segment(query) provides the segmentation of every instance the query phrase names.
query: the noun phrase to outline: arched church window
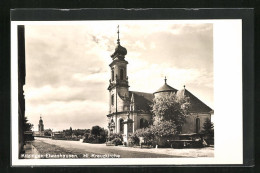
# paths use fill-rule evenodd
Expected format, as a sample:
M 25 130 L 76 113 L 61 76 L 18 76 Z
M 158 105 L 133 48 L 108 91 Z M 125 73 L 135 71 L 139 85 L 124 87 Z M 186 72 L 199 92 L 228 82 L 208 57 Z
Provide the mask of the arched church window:
M 148 127 L 148 121 L 146 119 L 142 118 L 140 120 L 140 128 L 144 128 Z
M 112 75 L 111 73 L 112 79 L 113 82 L 114 80 L 114 69 L 112 69 Z
M 120 130 L 119 128 L 120 133 L 123 133 L 124 131 L 124 126 L 123 121 L 125 120 L 121 119 L 120 118 L 119 124 L 120 122 Z
M 123 79 L 124 72 L 123 69 L 120 69 L 120 80 L 124 80 Z
M 200 119 L 198 118 L 196 118 L 196 133 L 199 133 L 200 127 Z

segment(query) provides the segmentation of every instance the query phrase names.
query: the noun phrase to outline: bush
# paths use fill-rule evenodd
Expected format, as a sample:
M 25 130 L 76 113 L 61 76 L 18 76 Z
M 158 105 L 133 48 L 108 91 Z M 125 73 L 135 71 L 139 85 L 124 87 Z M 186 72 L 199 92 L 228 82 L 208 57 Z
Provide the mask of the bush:
M 108 141 L 111 141 L 112 144 L 117 145 L 122 145 L 123 139 L 122 135 L 118 133 L 113 133 L 112 135 L 111 133 L 109 137 L 108 135 Z
M 208 145 L 214 145 L 214 136 L 208 136 L 206 135 L 205 134 L 204 139 Z
M 87 143 L 91 143 L 95 141 L 96 140 L 95 136 L 90 134 L 91 135 L 87 135 L 84 139 L 83 142 Z
M 122 145 L 122 139 L 117 137 L 115 138 L 111 141 L 112 143 L 113 144 L 117 146 L 118 145 Z
M 139 138 L 136 133 L 132 133 L 134 134 L 130 134 L 129 137 L 128 141 L 130 145 L 139 145 L 140 140 L 139 139 Z
M 120 138 L 123 142 L 123 138 L 121 134 L 117 133 L 113 133 L 112 135 L 111 133 L 109 137 L 108 135 L 108 141 L 111 141 L 116 138 Z
M 176 127 L 172 121 L 159 121 L 152 125 L 147 128 L 143 129 L 139 129 L 137 130 L 130 136 L 129 141 L 131 144 L 135 145 L 139 145 L 139 138 L 142 137 L 144 138 L 144 143 L 147 145 L 151 145 L 155 146 L 156 144 L 162 146 L 160 147 L 165 147 L 169 146 L 169 142 L 168 144 L 167 139 L 173 138 L 176 132 Z
M 106 136 L 97 136 L 97 143 L 105 143 L 106 141 Z
M 98 126 L 93 126 L 91 132 L 92 133 L 86 132 L 84 135 L 84 137 L 83 142 L 90 143 L 105 143 L 106 141 L 107 135 L 107 131 L 102 128 Z
M 144 139 L 144 143 L 148 145 L 152 145 L 152 144 L 154 140 L 154 135 L 152 131 L 151 132 L 151 127 L 150 127 L 143 129 L 139 129 L 134 132 L 134 133 L 129 136 L 129 143 L 132 145 L 139 145 L 140 143 L 140 137 L 143 137 Z

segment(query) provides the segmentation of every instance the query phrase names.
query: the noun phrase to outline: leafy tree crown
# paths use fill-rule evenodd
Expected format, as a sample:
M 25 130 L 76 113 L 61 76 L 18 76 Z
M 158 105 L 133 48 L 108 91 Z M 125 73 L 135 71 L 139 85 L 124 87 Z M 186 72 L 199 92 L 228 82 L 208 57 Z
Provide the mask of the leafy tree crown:
M 153 100 L 154 102 L 154 104 L 152 106 L 152 111 L 154 116 L 154 120 L 155 124 L 157 121 L 170 121 L 179 129 L 178 127 L 181 127 L 185 121 L 187 115 L 189 115 L 189 111 L 190 105 L 189 97 L 182 96 L 182 97 L 177 96 L 176 93 L 171 93 L 163 95 L 157 97 Z

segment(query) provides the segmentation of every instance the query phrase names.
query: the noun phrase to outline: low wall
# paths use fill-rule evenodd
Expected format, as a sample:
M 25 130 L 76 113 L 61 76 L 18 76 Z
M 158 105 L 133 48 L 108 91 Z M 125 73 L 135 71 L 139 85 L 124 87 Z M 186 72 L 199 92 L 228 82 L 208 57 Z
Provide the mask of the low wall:
M 35 136 L 33 137 L 45 138 L 51 138 L 51 136 Z

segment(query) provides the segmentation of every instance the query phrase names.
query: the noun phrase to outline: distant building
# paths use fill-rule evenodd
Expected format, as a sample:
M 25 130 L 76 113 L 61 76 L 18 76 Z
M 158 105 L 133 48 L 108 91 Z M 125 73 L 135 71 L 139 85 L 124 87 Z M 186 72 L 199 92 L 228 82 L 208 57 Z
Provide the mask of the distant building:
M 163 86 L 153 93 L 148 93 L 133 91 L 129 91 L 129 87 L 127 72 L 127 66 L 128 62 L 125 60 L 125 56 L 127 53 L 127 49 L 120 45 L 119 32 L 118 30 L 118 34 L 117 45 L 115 51 L 111 56 L 112 60 L 111 64 L 109 65 L 111 69 L 111 77 L 108 88 L 110 97 L 109 107 L 108 122 L 109 133 L 120 133 L 124 136 L 129 133 L 132 133 L 138 129 L 148 127 L 152 123 L 152 119 L 151 106 L 154 98 L 158 96 L 168 94 L 172 92 L 176 93 L 179 98 L 185 96 L 190 97 L 191 107 L 190 111 L 191 115 L 186 119 L 186 123 L 182 127 L 182 133 L 197 133 L 201 132 L 204 123 L 207 118 L 211 119 L 211 115 L 213 114 L 213 110 L 205 104 L 184 87 L 182 90 L 178 90 L 168 85 L 165 77 L 165 80 Z
M 45 133 L 44 128 L 44 126 L 43 121 L 41 115 L 40 118 L 38 126 L 38 131 L 36 131 L 34 132 L 34 136 L 44 136 L 44 131 Z
M 38 130 L 39 132 L 43 132 L 44 130 L 44 126 L 43 121 L 41 116 L 39 122 L 38 126 Z
M 52 132 L 51 137 L 53 139 L 60 139 L 64 138 L 64 133 L 60 132 Z

